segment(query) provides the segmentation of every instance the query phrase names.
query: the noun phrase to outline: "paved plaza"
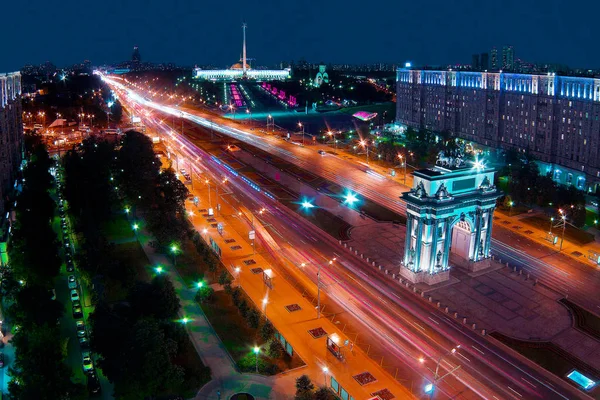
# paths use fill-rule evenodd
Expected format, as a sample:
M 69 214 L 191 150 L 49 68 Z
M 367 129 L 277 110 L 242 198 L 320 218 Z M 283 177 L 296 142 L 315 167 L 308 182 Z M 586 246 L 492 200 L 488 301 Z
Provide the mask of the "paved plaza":
M 451 280 L 431 287 L 423 284 L 416 285 L 422 290 L 449 309 L 449 314 L 458 313 L 459 318 L 466 317 L 470 323 L 476 323 L 478 329 L 485 329 L 489 332 L 495 331 L 516 339 L 528 341 L 547 341 L 553 343 L 596 368 L 600 370 L 600 341 L 573 327 L 573 319 L 568 309 L 558 301 L 564 296 L 542 285 L 536 284 L 535 280 L 514 272 L 505 266 L 492 261 L 490 268 L 474 274 L 458 268 L 451 269 Z M 346 244 L 392 273 L 398 273 L 404 246 L 405 227 L 388 223 L 371 223 L 354 227 L 350 232 L 351 239 Z

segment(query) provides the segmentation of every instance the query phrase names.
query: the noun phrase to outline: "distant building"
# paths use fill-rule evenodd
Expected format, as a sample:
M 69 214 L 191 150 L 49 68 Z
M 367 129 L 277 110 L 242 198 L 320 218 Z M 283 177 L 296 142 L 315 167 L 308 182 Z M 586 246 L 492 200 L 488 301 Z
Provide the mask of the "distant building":
M 483 71 L 486 71 L 490 69 L 489 62 L 489 54 L 487 53 L 481 53 L 480 58 L 480 64 L 479 69 Z
M 539 75 L 431 70 L 416 70 L 398 69 L 397 74 L 397 122 L 416 129 L 425 128 L 437 132 L 448 131 L 461 138 L 495 148 L 512 149 L 521 152 L 530 151 L 539 161 L 541 173 L 551 173 L 556 181 L 590 191 L 600 190 L 600 79 L 559 76 L 553 74 Z
M 132 57 L 132 62 L 136 64 L 142 63 L 141 62 L 141 55 L 138 46 L 134 46 Z
M 498 66 L 498 52 L 496 48 L 495 47 L 491 49 L 491 63 L 490 68 L 492 71 L 496 71 L 499 69 Z
M 505 46 L 503 47 L 502 58 L 502 70 L 505 71 L 514 71 L 515 66 L 514 61 L 514 50 L 513 46 Z
M 18 71 L 13 73 L 0 74 L 0 144 L 0 193 L 0 216 L 3 220 L 7 209 L 7 202 L 14 187 L 17 174 L 21 165 L 22 157 L 23 133 L 21 98 L 21 75 Z
M 473 54 L 472 57 L 471 69 L 474 71 L 478 71 L 480 68 L 480 59 L 479 54 Z
M 242 57 L 240 61 L 232 65 L 229 69 L 215 70 L 211 69 L 207 70 L 199 68 L 194 68 L 194 77 L 200 79 L 218 81 L 228 81 L 240 79 L 271 80 L 285 80 L 290 78 L 291 74 L 290 68 L 279 70 L 253 69 L 247 62 L 246 51 L 246 32 L 247 24 L 243 23 L 242 28 L 243 34 Z

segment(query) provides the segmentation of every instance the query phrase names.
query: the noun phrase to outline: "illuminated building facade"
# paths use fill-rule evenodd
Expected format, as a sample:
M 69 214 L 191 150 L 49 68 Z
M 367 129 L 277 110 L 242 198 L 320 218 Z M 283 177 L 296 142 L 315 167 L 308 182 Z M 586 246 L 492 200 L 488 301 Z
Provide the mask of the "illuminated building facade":
M 397 122 L 417 129 L 424 128 L 437 132 L 448 131 L 461 138 L 495 148 L 514 149 L 521 152 L 528 150 L 540 161 L 541 173 L 551 172 L 555 181 L 591 191 L 597 190 L 600 179 L 600 79 L 570 77 L 550 75 L 535 75 L 503 73 L 468 72 L 398 69 L 397 74 Z
M 262 70 L 252 69 L 248 63 L 247 65 L 246 48 L 246 32 L 247 24 L 243 23 L 242 27 L 243 31 L 243 35 L 242 58 L 239 63 L 236 63 L 228 69 L 220 70 L 203 70 L 195 67 L 193 75 L 195 78 L 200 79 L 218 81 L 228 81 L 242 79 L 251 79 L 260 81 L 273 80 L 285 80 L 291 78 L 291 69 L 287 68 L 282 70 Z
M 16 176 L 21 164 L 22 156 L 23 130 L 21 99 L 21 76 L 19 72 L 14 73 L 0 74 L 0 194 L 1 198 L 0 205 L 0 214 L 3 218 L 7 210 L 6 206 L 6 202 L 14 185 Z

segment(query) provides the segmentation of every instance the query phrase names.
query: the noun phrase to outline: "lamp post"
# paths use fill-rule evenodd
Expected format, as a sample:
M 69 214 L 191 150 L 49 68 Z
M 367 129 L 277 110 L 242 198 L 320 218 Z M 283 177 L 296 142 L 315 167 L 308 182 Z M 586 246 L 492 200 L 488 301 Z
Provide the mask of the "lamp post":
M 443 359 L 447 356 L 451 354 L 455 354 L 461 346 L 457 344 L 457 346 L 453 348 L 449 351 L 443 355 L 439 357 L 436 364 L 436 368 L 434 372 L 433 382 L 427 384 L 424 388 L 425 392 L 429 394 L 429 398 L 431 399 L 436 385 L 445 378 L 453 373 L 460 368 L 460 365 L 457 366 L 444 375 L 440 377 L 439 374 L 439 367 Z M 419 361 L 424 362 L 424 359 L 420 359 Z
M 177 265 L 177 254 L 179 251 L 179 249 L 177 245 L 173 244 L 172 246 L 171 244 L 170 250 L 173 256 L 173 261 L 175 268 Z
M 320 319 L 321 314 L 320 299 L 320 289 L 321 285 L 320 278 L 321 268 L 325 265 L 331 265 L 336 261 L 336 257 L 331 260 L 327 262 L 329 263 L 323 264 L 318 264 L 317 279 L 317 319 Z M 307 263 L 303 263 L 302 262 L 301 267 L 305 267 Z
M 241 269 L 240 267 L 235 267 L 234 270 L 236 278 L 238 284 L 237 287 L 240 287 L 241 283 L 241 279 L 240 275 Z
M 265 318 L 266 320 L 267 318 L 267 309 L 268 299 L 266 296 L 262 301 L 263 307 Z
M 212 208 L 212 206 L 210 194 L 210 183 L 208 179 L 206 179 L 205 182 L 207 184 L 208 190 L 209 206 L 209 208 Z
M 106 115 L 107 113 L 107 129 L 111 128 L 110 127 L 110 116 L 111 112 L 110 110 L 114 103 L 113 101 L 109 101 L 107 104 L 108 107 L 107 108 Z
M 302 129 L 302 144 L 304 147 L 304 139 L 305 131 L 304 126 L 300 121 L 298 124 Z
M 399 158 L 401 163 L 400 165 L 403 170 L 403 182 L 405 185 L 406 181 L 406 161 L 404 160 L 404 156 L 401 154 L 399 154 L 398 157 Z
M 326 387 L 327 385 L 327 379 L 328 367 L 324 366 L 323 368 L 322 366 L 322 370 L 324 374 L 324 382 Z
M 257 374 L 258 372 L 258 356 L 260 352 L 260 348 L 257 346 L 256 345 L 253 349 L 253 351 L 255 355 L 255 368 Z
M 367 164 L 369 164 L 369 152 L 368 141 L 364 140 L 362 140 L 358 143 L 365 148 L 366 148 L 367 158 Z
M 509 212 L 509 216 L 512 216 L 512 212 L 514 204 L 514 201 L 511 200 L 509 203 L 510 208 Z
M 270 124 L 272 128 L 272 132 L 274 132 L 274 121 L 273 117 L 269 114 L 267 117 L 267 126 L 266 124 L 267 132 Z

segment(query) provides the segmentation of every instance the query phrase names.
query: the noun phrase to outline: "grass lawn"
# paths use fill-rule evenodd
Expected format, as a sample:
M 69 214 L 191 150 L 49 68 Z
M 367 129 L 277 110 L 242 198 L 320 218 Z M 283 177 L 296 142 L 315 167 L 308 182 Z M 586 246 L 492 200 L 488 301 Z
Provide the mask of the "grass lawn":
M 203 258 L 199 255 L 192 241 L 187 239 L 181 243 L 181 252 L 177 257 L 177 270 L 185 282 L 188 287 L 192 286 L 199 281 L 203 279 L 209 283 L 216 281 L 216 276 L 212 276 L 204 262 Z
M 600 222 L 600 216 L 595 212 L 591 211 L 588 209 L 586 209 L 586 223 L 585 221 L 586 226 L 591 227 L 598 227 Z
M 265 355 L 264 348 L 265 344 L 259 334 L 259 329 L 253 329 L 249 327 L 245 319 L 240 315 L 229 294 L 223 291 L 214 292 L 213 300 L 208 303 L 201 304 L 203 311 L 229 353 L 242 371 L 254 372 L 256 359 L 251 349 L 256 345 L 263 349 L 259 358 L 259 372 L 266 374 L 274 374 L 303 365 L 302 360 L 296 355 L 290 357 L 286 355 L 282 358 L 274 360 Z M 268 364 L 276 364 L 276 371 L 269 371 Z M 249 305 L 253 302 L 243 295 Z
M 569 241 L 574 242 L 580 245 L 583 245 L 594 241 L 594 235 L 586 232 L 580 229 L 575 228 L 568 224 L 565 229 L 565 238 Z M 535 216 L 527 217 L 520 220 L 523 222 L 529 224 L 545 231 L 550 229 L 549 227 L 550 221 L 548 217 L 544 217 L 539 215 L 533 215 Z M 553 229 L 553 233 L 558 234 L 562 234 L 562 227 Z
M 135 237 L 130 223 L 127 219 L 124 214 L 119 214 L 112 217 L 114 218 L 105 222 L 102 228 L 108 240 L 112 242 L 117 242 L 131 240 Z

